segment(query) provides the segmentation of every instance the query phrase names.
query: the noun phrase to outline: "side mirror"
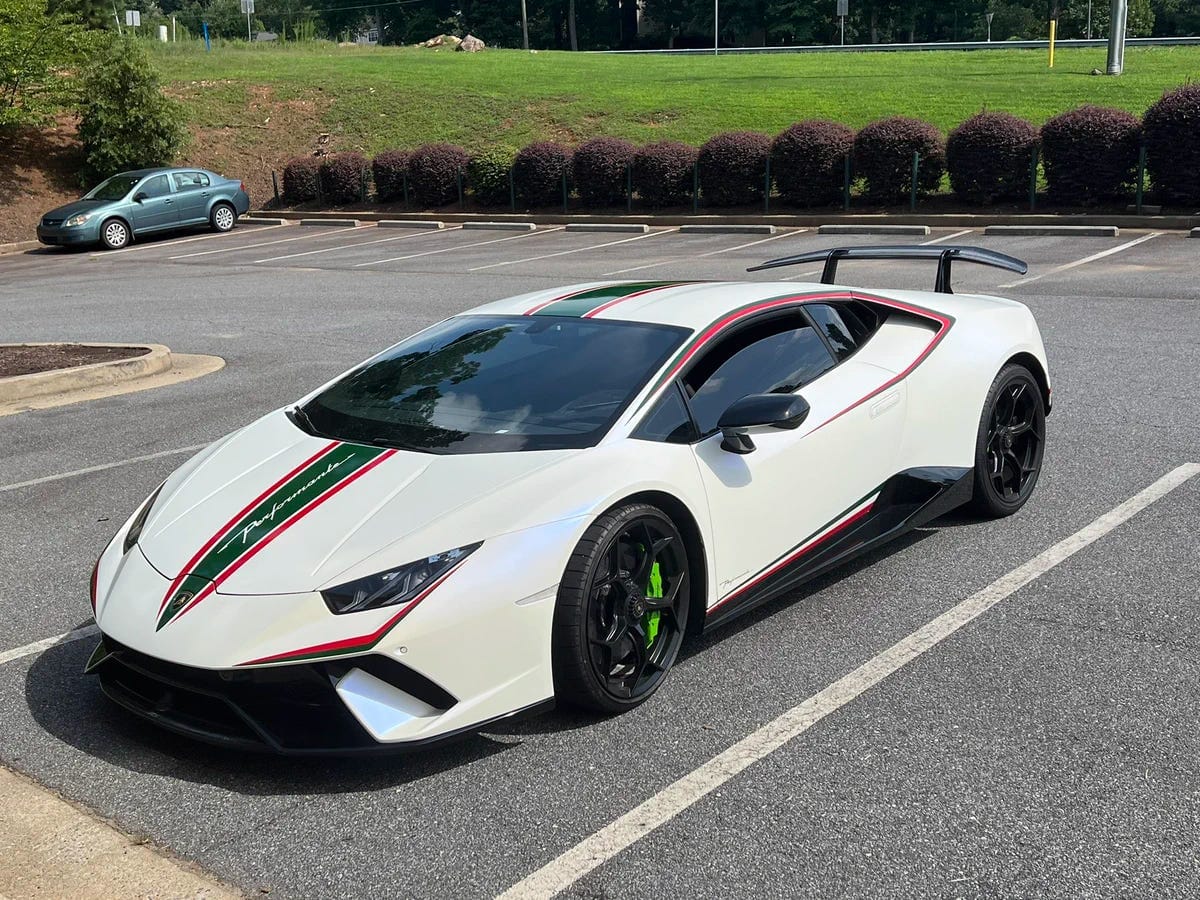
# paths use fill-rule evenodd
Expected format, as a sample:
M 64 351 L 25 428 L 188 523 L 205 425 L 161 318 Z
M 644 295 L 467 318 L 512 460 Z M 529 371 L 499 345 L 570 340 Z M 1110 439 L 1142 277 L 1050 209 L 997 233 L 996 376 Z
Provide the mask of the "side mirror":
M 135 202 L 140 203 L 149 198 L 148 194 L 142 191 L 138 191 L 140 192 L 135 193 L 132 199 Z
M 748 454 L 756 448 L 747 431 L 751 427 L 764 426 L 791 429 L 799 427 L 806 419 L 810 411 L 810 405 L 802 396 L 795 394 L 755 394 L 743 397 L 732 404 L 720 417 L 717 423 L 723 434 L 722 449 L 739 454 Z

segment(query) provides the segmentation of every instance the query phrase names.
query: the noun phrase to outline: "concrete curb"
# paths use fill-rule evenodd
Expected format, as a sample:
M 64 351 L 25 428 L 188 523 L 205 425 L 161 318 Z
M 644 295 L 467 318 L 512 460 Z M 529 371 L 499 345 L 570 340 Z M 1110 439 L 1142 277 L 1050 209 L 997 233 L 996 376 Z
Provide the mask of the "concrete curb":
M 358 227 L 360 223 L 358 219 L 336 218 L 304 218 L 300 220 L 300 226 L 327 226 Z
M 608 222 L 590 223 L 572 222 L 567 224 L 565 230 L 569 232 L 598 233 L 647 233 L 650 229 L 650 224 Z
M 488 221 L 486 222 L 464 222 L 461 227 L 465 230 L 488 230 L 511 231 L 534 231 L 537 227 L 535 223 L 531 222 L 516 222 Z
M 1002 215 L 987 213 L 853 213 L 839 215 L 828 212 L 817 214 L 768 214 L 722 215 L 685 213 L 621 215 L 610 213 L 602 217 L 583 213 L 484 213 L 439 211 L 432 213 L 402 213 L 411 220 L 438 220 L 456 224 L 477 221 L 511 221 L 532 222 L 539 226 L 581 223 L 635 223 L 658 227 L 673 227 L 698 224 L 728 225 L 771 224 L 779 228 L 815 228 L 825 224 L 886 225 L 896 224 L 921 225 L 944 229 L 981 229 L 994 224 L 1033 225 L 1116 225 L 1120 227 L 1150 230 L 1186 230 L 1200 226 L 1200 215 L 1144 216 L 1112 214 L 1049 214 L 1033 213 Z M 330 217 L 347 214 L 271 210 L 264 213 L 293 219 Z M 361 223 L 396 217 L 397 212 L 356 210 L 352 213 Z
M 1200 227 L 1192 228 L 1189 235 L 1190 238 L 1200 238 Z
M 445 229 L 445 222 L 438 220 L 403 220 L 385 219 L 376 222 L 377 227 L 390 228 L 408 228 L 415 229 L 436 230 Z
M 925 236 L 930 234 L 931 228 L 927 225 L 897 224 L 823 224 L 818 227 L 818 234 L 845 235 L 914 235 Z
M 984 235 L 1033 236 L 1072 236 L 1113 237 L 1119 236 L 1120 232 L 1119 227 L 1113 225 L 989 225 L 984 230 Z
M 776 225 L 766 224 L 750 224 L 706 225 L 683 225 L 679 227 L 679 232 L 685 234 L 775 234 L 777 230 Z
M 238 224 L 279 226 L 293 224 L 294 220 L 276 217 L 243 216 L 238 219 Z
M 0 255 L 25 252 L 43 246 L 39 241 L 34 240 L 0 244 Z
M 13 402 L 130 381 L 171 370 L 172 362 L 170 349 L 161 344 L 120 344 L 89 342 L 76 342 L 86 346 L 109 347 L 135 346 L 148 348 L 148 353 L 136 357 L 29 374 L 0 378 L 0 402 Z M 12 344 L 0 346 L 39 346 L 47 342 L 32 342 L 24 344 Z

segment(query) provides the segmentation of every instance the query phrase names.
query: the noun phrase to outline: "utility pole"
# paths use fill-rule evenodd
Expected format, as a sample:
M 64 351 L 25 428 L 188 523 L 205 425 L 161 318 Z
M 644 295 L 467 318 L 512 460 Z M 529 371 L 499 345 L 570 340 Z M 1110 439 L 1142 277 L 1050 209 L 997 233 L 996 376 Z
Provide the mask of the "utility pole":
M 1091 40 L 1092 36 L 1092 15 L 1093 9 L 1092 4 L 1092 0 L 1088 0 L 1088 7 L 1086 31 L 1086 39 Z
M 1119 75 L 1123 73 L 1125 42 L 1125 35 L 1127 22 L 1128 0 L 1112 0 L 1110 20 L 1110 31 L 1108 45 L 1107 74 L 1112 75 Z
M 719 55 L 719 0 L 714 0 L 714 55 Z
M 521 0 L 521 15 L 523 38 L 523 47 L 525 51 L 529 51 L 529 42 L 527 16 L 526 0 Z

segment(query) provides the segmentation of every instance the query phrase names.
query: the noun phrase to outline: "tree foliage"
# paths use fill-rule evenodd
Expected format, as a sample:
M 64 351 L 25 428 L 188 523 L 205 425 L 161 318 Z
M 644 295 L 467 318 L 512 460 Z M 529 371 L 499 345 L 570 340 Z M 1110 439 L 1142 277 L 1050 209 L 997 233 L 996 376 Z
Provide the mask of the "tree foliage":
M 88 37 L 69 12 L 48 10 L 44 0 L 0 0 L 0 127 L 39 124 L 65 105 L 71 97 L 73 86 L 71 72 L 89 45 Z
M 182 106 L 164 94 L 144 49 L 135 39 L 116 36 L 91 58 L 81 77 L 80 119 L 79 134 L 85 152 L 84 182 L 91 182 L 121 171 L 170 163 L 187 141 Z

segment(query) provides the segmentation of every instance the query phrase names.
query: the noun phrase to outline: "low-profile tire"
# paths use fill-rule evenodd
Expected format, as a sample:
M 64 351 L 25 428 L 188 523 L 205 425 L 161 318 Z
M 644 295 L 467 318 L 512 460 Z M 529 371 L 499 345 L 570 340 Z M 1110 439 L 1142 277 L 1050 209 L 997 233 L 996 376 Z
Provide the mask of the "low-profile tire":
M 128 225 L 124 220 L 117 218 L 110 218 L 101 224 L 99 233 L 101 242 L 104 247 L 111 250 L 121 249 L 128 245 L 132 236 Z
M 677 657 L 687 626 L 690 599 L 687 551 L 680 531 L 664 512 L 648 504 L 635 503 L 617 507 L 599 517 L 585 532 L 569 560 L 559 588 L 553 623 L 552 655 L 555 690 L 558 700 L 580 707 L 605 712 L 620 712 L 641 704 L 659 688 Z
M 1002 369 L 992 384 L 985 401 L 978 429 L 974 471 L 973 511 L 982 516 L 997 518 L 1013 515 L 1026 503 L 1035 488 L 1041 469 L 1045 446 L 1045 404 L 1039 383 L 1030 371 L 1021 365 L 1009 364 Z
M 229 232 L 235 227 L 237 216 L 236 209 L 229 203 L 216 203 L 210 212 L 210 225 L 213 230 L 219 232 Z

